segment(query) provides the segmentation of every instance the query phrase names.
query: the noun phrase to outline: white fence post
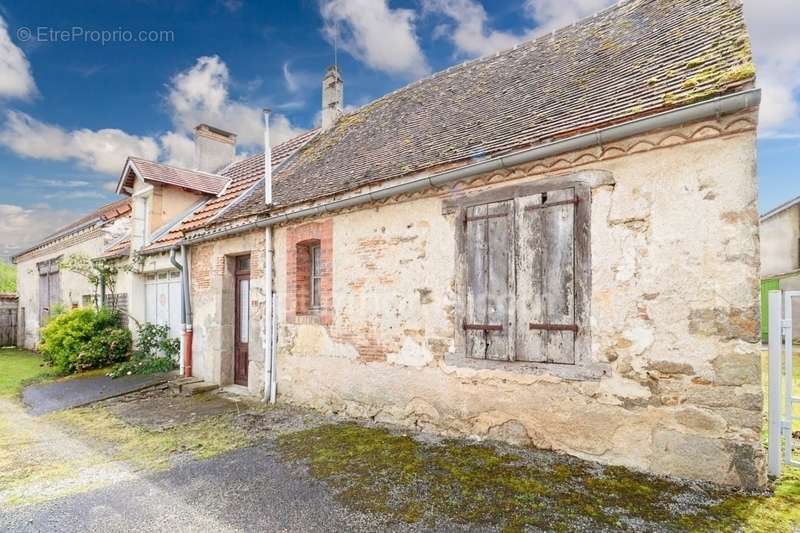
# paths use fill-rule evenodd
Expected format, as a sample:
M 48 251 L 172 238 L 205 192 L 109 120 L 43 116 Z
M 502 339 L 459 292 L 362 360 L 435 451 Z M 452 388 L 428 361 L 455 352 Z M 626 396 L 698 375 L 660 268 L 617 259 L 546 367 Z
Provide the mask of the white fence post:
M 781 472 L 780 440 L 781 430 L 781 370 L 782 312 L 781 291 L 769 291 L 768 303 L 769 307 L 768 342 L 769 342 L 768 371 L 768 469 L 770 476 L 779 476 Z
M 792 435 L 793 419 L 793 362 L 792 299 L 797 293 L 793 291 L 784 293 L 783 319 L 781 324 L 784 342 L 784 386 L 783 390 L 784 398 L 784 411 L 782 425 L 784 437 L 783 443 L 784 449 L 784 462 L 791 465 L 793 461 L 793 439 Z

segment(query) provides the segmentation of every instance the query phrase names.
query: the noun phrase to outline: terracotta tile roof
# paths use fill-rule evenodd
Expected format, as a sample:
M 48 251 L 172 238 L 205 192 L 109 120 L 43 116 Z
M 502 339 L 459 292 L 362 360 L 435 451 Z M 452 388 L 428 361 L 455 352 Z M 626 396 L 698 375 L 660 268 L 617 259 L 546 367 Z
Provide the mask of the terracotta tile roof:
M 49 235 L 34 245 L 15 255 L 12 260 L 36 249 L 43 247 L 52 242 L 77 232 L 94 223 L 107 222 L 112 222 L 122 217 L 129 216 L 131 209 L 131 205 L 130 198 L 122 198 L 111 203 L 104 205 L 93 211 L 62 227 L 55 232 Z
M 328 196 L 444 164 L 464 163 L 476 158 L 509 152 L 662 111 L 734 91 L 751 82 L 755 75 L 740 1 L 731 0 L 629 0 L 566 27 L 494 55 L 455 66 L 385 96 L 340 119 L 335 128 L 310 141 L 288 165 L 275 174 L 274 202 L 284 206 Z M 257 191 L 222 218 L 228 220 L 261 214 L 267 211 Z
M 226 189 L 229 179 L 223 176 L 199 171 L 180 168 L 135 157 L 129 157 L 128 161 L 133 164 L 141 177 L 146 181 L 151 181 L 175 186 L 214 195 L 218 195 Z M 126 175 L 124 183 L 128 184 L 130 177 Z
M 103 252 L 103 257 L 108 259 L 113 258 L 125 256 L 129 255 L 130 251 L 130 238 L 125 238 L 112 245 Z
M 143 251 L 154 251 L 170 247 L 180 241 L 187 232 L 200 228 L 249 189 L 264 176 L 264 154 L 261 153 L 231 164 L 219 173 L 231 182 L 222 195 L 211 199 L 177 224 L 164 235 L 146 247 Z M 314 129 L 299 135 L 272 148 L 272 164 L 273 168 L 277 167 L 317 134 L 318 130 Z

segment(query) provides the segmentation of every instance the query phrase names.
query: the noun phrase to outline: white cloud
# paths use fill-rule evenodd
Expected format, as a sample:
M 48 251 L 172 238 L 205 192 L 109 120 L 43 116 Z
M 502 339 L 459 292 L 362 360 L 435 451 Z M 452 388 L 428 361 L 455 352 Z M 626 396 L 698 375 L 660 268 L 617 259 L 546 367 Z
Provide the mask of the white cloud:
M 454 25 L 440 28 L 436 34 L 446 36 L 451 40 L 460 54 L 471 57 L 483 56 L 499 50 L 506 49 L 527 38 L 527 34 L 515 34 L 488 28 L 488 17 L 486 11 L 479 2 L 471 0 L 424 0 L 423 4 L 426 11 L 440 13 L 453 21 Z
M 183 134 L 172 132 L 168 132 L 160 137 L 160 141 L 162 148 L 162 159 L 166 164 L 186 168 L 192 168 L 194 159 L 194 143 L 193 139 Z
M 228 11 L 232 13 L 238 11 L 243 5 L 243 0 L 220 0 L 220 2 Z
M 22 157 L 63 161 L 75 161 L 83 166 L 103 173 L 114 174 L 119 173 L 127 156 L 134 155 L 150 159 L 158 158 L 159 151 L 158 145 L 152 138 L 135 136 L 118 129 L 105 129 L 97 130 L 81 129 L 68 131 L 57 126 L 44 123 L 24 113 L 16 111 L 7 111 L 5 123 L 0 131 L 0 142 Z
M 217 56 L 204 56 L 199 58 L 193 66 L 173 77 L 169 86 L 167 101 L 177 132 L 188 135 L 198 123 L 206 123 L 236 133 L 238 144 L 248 147 L 259 146 L 263 143 L 263 116 L 260 108 L 232 100 L 229 95 L 230 77 L 227 65 Z M 290 124 L 288 118 L 280 114 L 274 114 L 272 118 L 276 131 L 273 136 L 273 145 L 289 138 L 281 137 L 280 132 L 302 132 Z
M 167 101 L 176 131 L 169 131 L 158 137 L 133 135 L 118 129 L 109 128 L 98 130 L 82 129 L 70 130 L 40 121 L 23 112 L 10 110 L 5 113 L 5 122 L 0 128 L 0 142 L 18 155 L 29 158 L 76 162 L 82 166 L 105 174 L 118 175 L 128 155 L 153 160 L 162 160 L 174 165 L 192 168 L 194 156 L 193 128 L 200 123 L 207 123 L 236 133 L 239 146 L 260 148 L 263 143 L 262 109 L 229 99 L 228 89 L 230 81 L 227 66 L 217 56 L 199 58 L 194 66 L 174 76 L 170 85 Z M 301 128 L 294 126 L 285 115 L 274 113 L 272 117 L 272 143 L 277 144 L 303 132 Z
M 29 62 L 22 51 L 11 41 L 6 21 L 0 15 L 0 98 L 17 98 L 26 99 L 36 94 L 37 90 L 31 71 Z
M 79 190 L 77 191 L 62 191 L 49 193 L 44 195 L 44 198 L 49 199 L 59 199 L 63 200 L 78 199 L 101 198 L 106 198 L 107 194 L 97 190 Z
M 552 31 L 568 25 L 578 20 L 591 15 L 613 4 L 615 0 L 526 0 L 525 7 L 529 15 L 537 24 L 532 35 L 538 35 Z
M 415 29 L 415 11 L 408 9 L 393 9 L 388 6 L 388 0 L 323 0 L 319 6 L 324 20 L 323 33 L 330 42 L 336 41 L 343 49 L 372 68 L 394 75 L 416 78 L 428 73 L 430 69 L 417 40 Z
M 288 91 L 295 93 L 306 90 L 321 82 L 322 78 L 320 74 L 319 81 L 316 77 L 304 72 L 295 72 L 291 70 L 290 61 L 285 61 L 282 68 L 285 85 Z
M 611 4 L 613 0 L 527 0 L 521 13 L 530 20 L 530 26 L 518 32 L 503 31 L 491 28 L 490 20 L 482 4 L 477 0 L 423 0 L 424 11 L 442 14 L 453 22 L 453 26 L 441 28 L 436 32 L 440 36 L 447 36 L 454 44 L 458 53 L 468 57 L 478 57 L 511 47 L 518 43 L 558 28 L 591 14 Z
M 49 206 L 35 206 L 27 208 L 10 204 L 0 204 L 0 257 L 8 257 L 20 251 L 45 237 L 76 218 L 82 213 L 61 209 L 54 209 Z
M 278 114 L 271 117 L 270 124 L 270 144 L 273 145 L 279 144 L 301 134 L 306 130 L 293 126 L 288 119 L 288 118 L 283 115 Z M 262 139 L 263 137 L 263 130 L 262 132 Z
M 296 92 L 300 86 L 299 82 L 294 74 L 290 70 L 288 61 L 284 63 L 282 68 L 286 87 L 291 92 Z
M 745 14 L 752 42 L 755 61 L 757 69 L 757 81 L 762 90 L 762 102 L 760 108 L 760 129 L 768 136 L 780 135 L 773 130 L 789 130 L 800 133 L 800 107 L 797 100 L 800 95 L 800 27 L 800 12 L 796 0 L 762 0 L 758 2 L 744 2 Z
M 31 181 L 46 187 L 52 187 L 66 189 L 71 189 L 87 187 L 93 183 L 83 180 L 55 179 L 34 179 L 29 181 Z

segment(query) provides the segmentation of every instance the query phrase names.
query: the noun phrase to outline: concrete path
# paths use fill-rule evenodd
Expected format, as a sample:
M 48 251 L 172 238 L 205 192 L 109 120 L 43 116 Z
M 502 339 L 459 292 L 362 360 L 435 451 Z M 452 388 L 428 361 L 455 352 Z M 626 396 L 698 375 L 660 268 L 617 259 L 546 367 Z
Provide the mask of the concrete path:
M 134 375 L 113 379 L 107 376 L 101 376 L 81 378 L 80 377 L 38 385 L 29 386 L 23 390 L 22 399 L 29 414 L 36 416 L 56 411 L 85 405 L 98 401 L 118 396 L 139 390 L 154 385 L 165 382 L 174 377 L 174 372 L 164 374 Z
M 117 532 L 211 531 L 220 532 L 285 531 L 289 532 L 396 531 L 479 531 L 477 528 L 448 523 L 426 524 L 393 523 L 380 516 L 349 510 L 333 499 L 330 490 L 307 474 L 304 467 L 284 463 L 278 460 L 272 444 L 264 443 L 257 446 L 242 449 L 204 461 L 188 463 L 165 472 L 117 483 L 89 492 L 42 503 L 0 511 L 0 532 L 43 532 L 66 531 Z
M 31 416 L 16 402 L 0 398 L 0 516 L 5 506 L 12 506 L 19 502 L 34 502 L 53 499 L 134 478 L 138 475 L 124 462 L 113 460 L 86 442 L 67 433 L 45 419 Z

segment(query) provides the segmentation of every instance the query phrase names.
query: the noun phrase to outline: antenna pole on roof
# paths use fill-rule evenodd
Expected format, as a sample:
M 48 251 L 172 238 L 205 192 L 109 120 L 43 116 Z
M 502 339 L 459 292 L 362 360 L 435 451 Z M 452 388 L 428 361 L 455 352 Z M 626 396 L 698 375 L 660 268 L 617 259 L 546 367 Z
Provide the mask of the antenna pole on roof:
M 334 32 L 334 44 L 333 48 L 334 56 L 334 65 L 338 71 L 338 26 L 337 26 Z

